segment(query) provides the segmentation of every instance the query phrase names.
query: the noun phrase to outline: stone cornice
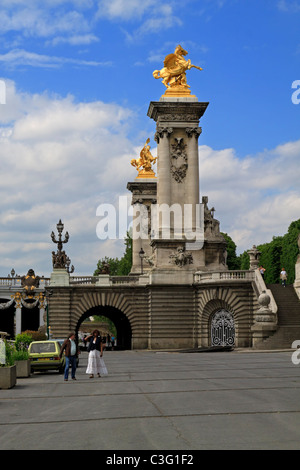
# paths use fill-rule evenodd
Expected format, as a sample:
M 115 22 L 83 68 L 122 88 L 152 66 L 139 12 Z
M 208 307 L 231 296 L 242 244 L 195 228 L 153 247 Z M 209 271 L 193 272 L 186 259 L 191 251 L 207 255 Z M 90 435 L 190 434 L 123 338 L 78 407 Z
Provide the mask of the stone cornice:
M 165 101 L 159 102 L 154 102 L 150 102 L 150 103 L 147 115 L 155 121 L 155 122 L 160 123 L 164 121 L 169 122 L 184 122 L 199 121 L 204 114 L 206 110 L 209 103 L 207 102 L 169 102 Z

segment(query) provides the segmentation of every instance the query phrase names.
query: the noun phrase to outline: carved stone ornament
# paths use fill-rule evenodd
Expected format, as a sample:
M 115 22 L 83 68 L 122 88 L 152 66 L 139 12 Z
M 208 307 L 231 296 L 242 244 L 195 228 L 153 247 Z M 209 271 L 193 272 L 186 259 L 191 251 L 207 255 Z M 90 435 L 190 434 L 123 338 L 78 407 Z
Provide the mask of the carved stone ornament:
M 171 161 L 171 165 L 170 169 L 173 177 L 178 183 L 181 183 L 186 176 L 188 165 L 188 159 L 187 154 L 185 150 L 186 149 L 186 145 L 183 138 L 175 138 L 173 144 L 171 144 L 171 151 L 170 155 Z
M 170 262 L 174 262 L 175 264 L 181 268 L 182 267 L 188 264 L 193 264 L 193 258 L 191 253 L 187 252 L 186 253 L 185 247 L 178 247 L 177 250 L 177 252 L 172 254 L 169 256 L 170 260 Z
M 155 132 L 154 140 L 158 143 L 159 143 L 159 139 L 163 137 L 165 134 L 168 138 L 173 132 L 173 128 L 169 127 L 157 127 L 156 134 Z
M 200 127 L 196 128 L 186 128 L 185 130 L 188 137 L 191 138 L 193 136 L 195 136 L 196 139 L 198 139 L 202 132 L 202 128 Z

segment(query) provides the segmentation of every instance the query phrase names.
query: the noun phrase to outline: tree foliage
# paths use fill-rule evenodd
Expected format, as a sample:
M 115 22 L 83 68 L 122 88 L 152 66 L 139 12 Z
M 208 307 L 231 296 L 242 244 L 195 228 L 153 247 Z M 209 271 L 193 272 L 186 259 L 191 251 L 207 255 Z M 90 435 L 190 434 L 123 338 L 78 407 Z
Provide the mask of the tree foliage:
M 124 275 L 125 276 L 129 274 L 131 270 L 132 264 L 132 237 L 130 232 L 128 231 L 124 241 L 125 247 L 125 253 L 121 259 L 115 258 L 111 258 L 106 256 L 98 261 L 96 270 L 94 272 L 94 277 L 100 274 L 104 265 L 107 264 L 109 265 L 109 274 L 111 275 L 120 276 Z
M 227 252 L 227 263 L 228 269 L 232 270 L 236 270 L 241 269 L 240 266 L 240 261 L 237 255 L 236 254 L 236 249 L 237 247 L 235 243 L 230 236 L 226 233 L 221 233 L 225 239 L 227 243 L 227 248 L 226 246 Z
M 262 244 L 257 246 L 258 249 L 261 253 L 260 260 L 260 264 L 266 269 L 264 278 L 267 284 L 274 284 L 280 282 L 280 273 L 282 268 L 284 267 L 288 275 L 288 283 L 291 284 L 295 281 L 295 265 L 299 251 L 297 241 L 300 231 L 300 219 L 299 219 L 291 223 L 286 234 L 282 236 L 274 236 L 271 242 Z M 240 269 L 249 269 L 249 256 L 246 251 L 239 256 L 240 264 Z

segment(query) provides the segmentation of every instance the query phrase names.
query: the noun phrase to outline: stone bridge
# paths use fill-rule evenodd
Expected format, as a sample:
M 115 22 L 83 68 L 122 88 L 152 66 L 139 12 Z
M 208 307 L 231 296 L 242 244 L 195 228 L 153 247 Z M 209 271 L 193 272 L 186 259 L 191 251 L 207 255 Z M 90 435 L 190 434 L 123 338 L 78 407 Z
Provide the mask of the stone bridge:
M 64 337 L 71 331 L 77 331 L 83 320 L 92 315 L 104 315 L 113 321 L 117 330 L 118 346 L 127 349 L 176 349 L 212 346 L 212 320 L 215 313 L 223 310 L 231 314 L 234 324 L 234 343 L 236 347 L 252 347 L 252 338 L 251 327 L 254 322 L 255 312 L 258 308 L 257 295 L 252 285 L 260 287 L 256 279 L 260 276 L 258 271 L 224 271 L 207 273 L 195 273 L 193 282 L 188 284 L 172 284 L 172 277 L 156 284 L 150 273 L 138 276 L 117 277 L 106 275 L 83 277 L 70 276 L 65 272 L 65 285 L 55 286 L 55 281 L 49 283 L 52 294 L 49 309 L 49 323 L 54 337 Z

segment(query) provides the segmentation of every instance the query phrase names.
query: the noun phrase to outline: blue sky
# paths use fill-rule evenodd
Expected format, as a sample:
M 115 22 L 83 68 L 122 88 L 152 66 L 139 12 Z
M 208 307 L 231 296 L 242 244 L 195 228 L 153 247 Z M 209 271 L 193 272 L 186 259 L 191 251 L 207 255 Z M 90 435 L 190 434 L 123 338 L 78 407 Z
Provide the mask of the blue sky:
M 300 105 L 292 103 L 292 83 L 300 78 L 300 0 L 190 0 L 186 1 L 130 0 L 0 0 L 0 77 L 6 86 L 6 104 L 0 104 L 0 256 L 0 275 L 5 276 L 13 266 L 20 275 L 33 267 L 37 273 L 48 275 L 51 271 L 51 252 L 54 248 L 49 235 L 61 217 L 71 236 L 66 250 L 76 268 L 75 274 L 92 274 L 98 259 L 105 256 L 122 256 L 123 240 L 100 241 L 96 235 L 96 210 L 99 204 L 110 202 L 117 204 L 118 197 L 127 195 L 126 182 L 135 179 L 136 171 L 130 164 L 131 157 L 135 159 L 148 136 L 155 154 L 155 123 L 146 116 L 150 101 L 158 101 L 165 90 L 160 80 L 155 80 L 152 75 L 153 70 L 162 68 L 164 57 L 180 44 L 186 49 L 193 64 L 202 66 L 203 72 L 193 69 L 188 72 L 188 82 L 198 99 L 210 103 L 201 123 L 203 131 L 199 140 L 200 162 L 200 193 L 209 197 L 209 205 L 214 206 L 223 231 L 233 238 L 240 252 L 285 233 L 291 221 L 299 218 L 300 197 L 299 180 L 300 134 Z

